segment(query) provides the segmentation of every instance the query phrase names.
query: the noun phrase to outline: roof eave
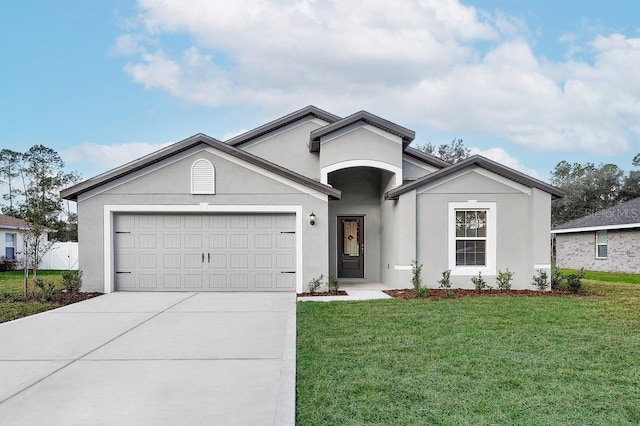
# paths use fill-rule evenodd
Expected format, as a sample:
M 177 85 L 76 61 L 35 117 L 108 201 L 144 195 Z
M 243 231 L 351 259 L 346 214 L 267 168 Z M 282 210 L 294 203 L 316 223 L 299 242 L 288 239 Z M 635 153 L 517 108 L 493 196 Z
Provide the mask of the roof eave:
M 342 118 L 312 105 L 306 107 L 267 123 L 259 127 L 234 137 L 225 141 L 226 144 L 236 147 L 240 145 L 244 144 L 264 135 L 302 119 L 308 116 L 312 116 L 320 119 L 328 123 L 334 123 Z

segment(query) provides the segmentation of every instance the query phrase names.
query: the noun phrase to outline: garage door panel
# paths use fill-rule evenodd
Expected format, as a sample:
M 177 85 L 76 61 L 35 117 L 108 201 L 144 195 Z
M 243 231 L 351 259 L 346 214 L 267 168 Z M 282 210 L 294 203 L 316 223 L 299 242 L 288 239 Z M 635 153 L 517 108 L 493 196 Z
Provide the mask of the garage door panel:
M 167 234 L 163 235 L 163 244 L 162 249 L 178 249 L 182 248 L 182 236 L 179 234 Z
M 295 274 L 278 274 L 280 275 L 276 275 L 276 287 L 279 289 L 285 289 L 294 290 L 295 288 Z
M 296 245 L 295 226 L 295 216 L 290 214 L 222 214 L 200 215 L 178 214 L 122 214 L 115 217 L 114 228 L 115 272 L 126 272 L 115 276 L 116 290 L 163 291 L 195 290 L 200 291 L 238 291 L 247 290 L 280 291 L 295 290 Z
M 233 289 L 248 289 L 248 287 L 249 279 L 248 274 L 230 274 L 230 287 Z
M 180 274 L 163 274 L 162 277 L 163 283 L 163 287 L 166 289 L 179 289 L 182 287 L 181 282 L 182 275 Z
M 153 289 L 157 288 L 157 278 L 158 278 L 156 274 L 139 274 L 138 278 L 139 280 L 139 287 L 143 289 Z

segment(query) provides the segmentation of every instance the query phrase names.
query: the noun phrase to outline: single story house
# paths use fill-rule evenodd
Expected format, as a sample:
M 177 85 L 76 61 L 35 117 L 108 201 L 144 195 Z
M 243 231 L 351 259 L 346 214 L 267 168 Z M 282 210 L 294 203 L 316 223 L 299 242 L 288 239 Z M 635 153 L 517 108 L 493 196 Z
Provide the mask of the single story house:
M 552 233 L 555 237 L 556 264 L 561 268 L 581 269 L 599 271 L 636 273 L 640 272 L 640 197 L 588 215 L 554 227 Z
M 60 193 L 64 199 L 77 201 L 80 255 L 85 291 L 306 291 L 309 280 L 330 273 L 343 282 L 383 283 L 401 288 L 410 286 L 412 260 L 424 265 L 423 284 L 435 288 L 443 270 L 451 270 L 453 287 L 472 288 L 471 277 L 481 272 L 491 286 L 499 269 L 515 271 L 513 288 L 531 288 L 531 277 L 539 270 L 550 271 L 550 199 L 563 195 L 557 188 L 478 155 L 452 165 L 410 147 L 415 132 L 364 110 L 343 118 L 310 105 L 224 142 L 200 133 L 67 189 Z
M 23 234 L 26 229 L 28 229 L 28 224 L 23 220 L 10 216 L 0 214 L 0 245 L 0 256 L 8 260 L 17 260 L 17 256 L 24 244 Z

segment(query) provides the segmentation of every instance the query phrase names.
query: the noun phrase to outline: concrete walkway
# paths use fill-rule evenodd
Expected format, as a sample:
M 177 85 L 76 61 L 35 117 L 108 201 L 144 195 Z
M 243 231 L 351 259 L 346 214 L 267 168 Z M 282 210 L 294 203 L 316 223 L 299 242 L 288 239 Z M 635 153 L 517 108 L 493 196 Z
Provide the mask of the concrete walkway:
M 113 293 L 90 300 L 0 325 L 0 424 L 22 425 L 293 425 L 295 420 L 295 295 L 267 293 Z
M 388 299 L 393 298 L 379 289 L 357 289 L 352 288 L 346 289 L 347 295 L 323 296 L 306 296 L 297 298 L 298 302 L 312 301 L 319 302 L 342 301 L 370 300 L 383 299 Z

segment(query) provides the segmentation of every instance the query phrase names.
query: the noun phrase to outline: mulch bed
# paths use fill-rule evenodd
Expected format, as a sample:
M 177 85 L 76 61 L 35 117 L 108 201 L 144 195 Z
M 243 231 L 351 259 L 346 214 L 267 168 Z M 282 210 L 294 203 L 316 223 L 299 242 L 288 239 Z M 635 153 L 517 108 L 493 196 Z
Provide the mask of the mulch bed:
M 503 290 L 491 289 L 479 291 L 472 289 L 453 289 L 449 291 L 454 295 L 448 298 L 458 298 L 482 296 L 509 297 L 519 297 L 523 296 L 534 297 L 548 297 L 571 296 L 591 296 L 595 293 L 584 292 L 574 293 L 560 289 L 556 289 L 549 291 L 523 290 Z M 393 290 L 383 290 L 383 292 L 395 298 L 406 299 L 414 299 L 418 298 L 415 293 L 415 289 L 395 289 Z M 423 299 L 447 299 L 447 291 L 443 289 L 429 289 L 429 295 Z
M 57 305 L 60 307 L 78 302 L 102 295 L 104 293 L 90 292 L 84 292 L 74 293 L 57 291 L 54 295 L 52 300 L 46 302 Z M 20 296 L 9 298 L 0 296 L 0 301 L 27 302 L 36 301 L 45 302 L 39 295 L 30 295 L 26 297 Z
M 297 294 L 298 297 L 328 296 L 346 296 L 348 295 L 346 291 L 339 290 L 338 292 L 316 292 L 312 293 L 308 292 L 300 293 Z

